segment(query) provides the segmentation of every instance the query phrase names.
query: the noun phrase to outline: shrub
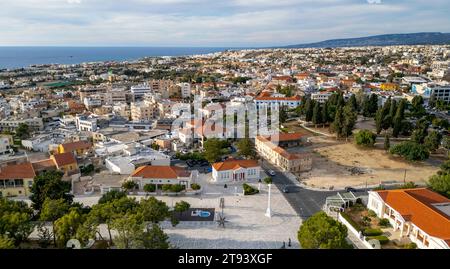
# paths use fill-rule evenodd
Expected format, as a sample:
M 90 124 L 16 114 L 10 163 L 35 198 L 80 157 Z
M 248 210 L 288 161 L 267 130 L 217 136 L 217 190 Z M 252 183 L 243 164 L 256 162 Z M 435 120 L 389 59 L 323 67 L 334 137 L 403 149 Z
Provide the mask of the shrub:
M 367 228 L 369 229 L 365 229 L 363 233 L 366 236 L 374 237 L 375 236 L 381 236 L 383 234 L 382 230 L 378 229 L 373 229 Z
M 409 161 L 421 161 L 425 160 L 429 158 L 429 152 L 425 146 L 411 141 L 406 141 L 396 145 L 391 148 L 390 153 L 394 155 L 398 155 L 403 157 L 404 158 Z
M 264 183 L 267 184 L 272 184 L 273 181 L 271 177 L 267 177 L 265 178 L 264 179 Z
M 405 245 L 402 247 L 405 249 L 417 249 L 417 244 L 415 243 L 410 243 Z
M 198 184 L 195 183 L 191 184 L 192 191 L 193 190 L 200 190 L 201 188 L 202 187 Z
M 162 187 L 163 192 L 167 192 L 171 191 L 172 185 L 170 184 L 164 184 Z
M 380 225 L 378 226 L 385 227 L 389 227 L 391 226 L 389 220 L 385 218 L 381 219 L 380 219 L 378 224 Z
M 144 187 L 144 191 L 150 193 L 155 192 L 156 190 L 156 185 L 154 184 L 146 184 Z
M 389 238 L 383 235 L 379 235 L 381 236 L 376 236 L 366 237 L 366 241 L 373 240 L 378 240 L 382 246 L 383 245 L 384 245 L 390 242 Z
M 371 218 L 367 216 L 363 216 L 362 219 L 362 224 L 365 226 L 370 226 L 370 224 L 372 220 Z
M 171 185 L 170 190 L 172 192 L 178 193 L 183 191 L 184 189 L 185 191 L 185 185 L 177 184 L 173 184 L 175 185 Z
M 260 193 L 258 192 L 260 191 L 251 186 L 247 184 L 243 184 L 244 194 L 245 195 L 252 195 Z
M 136 182 L 132 181 L 127 181 L 122 184 L 122 188 L 127 191 L 130 191 L 135 189 L 138 188 L 138 184 Z
M 368 212 L 368 216 L 371 217 L 376 217 L 377 216 L 375 212 L 373 210 L 369 210 Z
M 361 227 L 347 214 L 344 212 L 340 212 L 340 214 L 353 228 L 359 232 L 360 230 L 361 232 Z
M 372 147 L 374 146 L 376 141 L 377 135 L 368 130 L 362 130 L 356 134 L 355 137 L 355 143 L 360 146 L 368 147 Z

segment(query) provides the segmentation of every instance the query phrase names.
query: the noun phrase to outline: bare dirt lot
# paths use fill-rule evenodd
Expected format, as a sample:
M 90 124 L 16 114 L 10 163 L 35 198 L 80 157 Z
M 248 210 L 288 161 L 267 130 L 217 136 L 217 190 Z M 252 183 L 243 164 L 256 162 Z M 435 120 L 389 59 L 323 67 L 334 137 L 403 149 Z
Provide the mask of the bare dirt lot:
M 374 149 L 366 149 L 360 148 L 351 142 L 338 142 L 332 138 L 316 137 L 312 137 L 311 141 L 313 145 L 311 149 L 314 155 L 312 171 L 301 174 L 301 180 L 309 186 L 316 187 L 331 188 L 329 187 L 340 188 L 350 186 L 355 187 L 369 185 L 369 186 L 392 181 L 403 182 L 406 169 L 406 182 L 412 181 L 419 183 L 425 183 L 427 179 L 439 170 L 439 166 L 434 166 L 424 162 L 410 163 L 398 158 L 392 156 L 384 151 L 381 145 Z

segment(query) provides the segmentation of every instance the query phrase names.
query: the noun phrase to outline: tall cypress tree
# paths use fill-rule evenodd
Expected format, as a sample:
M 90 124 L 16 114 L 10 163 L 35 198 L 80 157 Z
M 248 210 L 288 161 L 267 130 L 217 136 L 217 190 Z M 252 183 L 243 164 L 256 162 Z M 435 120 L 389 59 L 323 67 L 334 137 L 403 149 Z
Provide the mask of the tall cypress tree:
M 315 102 L 314 109 L 313 107 L 313 112 L 312 121 L 316 128 L 318 124 L 322 123 L 321 117 L 321 113 L 320 104 L 319 102 Z
M 337 139 L 341 137 L 342 137 L 343 132 L 344 118 L 343 113 L 343 109 L 342 107 L 338 107 L 335 114 L 335 118 L 333 123 L 331 127 L 332 127 L 332 132 L 333 130 L 336 134 L 336 137 Z
M 322 122 L 324 125 L 329 123 L 330 120 L 328 112 L 328 101 L 326 101 L 322 106 L 321 116 L 322 120 Z

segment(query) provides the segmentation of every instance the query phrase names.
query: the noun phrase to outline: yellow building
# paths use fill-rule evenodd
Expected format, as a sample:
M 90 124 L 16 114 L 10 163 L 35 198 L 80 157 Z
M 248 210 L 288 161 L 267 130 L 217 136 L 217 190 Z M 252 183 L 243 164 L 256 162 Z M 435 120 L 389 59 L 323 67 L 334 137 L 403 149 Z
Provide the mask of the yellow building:
M 384 91 L 394 91 L 398 90 L 399 86 L 398 84 L 392 83 L 383 83 L 380 85 L 380 89 Z
M 72 152 L 75 156 L 81 156 L 89 153 L 92 149 L 92 144 L 86 141 L 76 141 L 78 142 L 73 142 L 64 144 L 60 144 L 58 147 L 57 153 L 60 154 Z
M 79 173 L 79 170 L 76 158 L 74 157 L 73 153 L 69 152 L 65 153 L 59 154 L 57 154 L 50 157 L 56 166 L 57 170 L 64 172 L 65 175 L 70 176 Z
M 24 163 L 22 164 L 10 165 L 0 168 L 0 193 L 2 197 L 26 196 L 30 196 L 30 189 L 33 183 L 33 180 L 36 175 L 33 167 L 31 163 Z

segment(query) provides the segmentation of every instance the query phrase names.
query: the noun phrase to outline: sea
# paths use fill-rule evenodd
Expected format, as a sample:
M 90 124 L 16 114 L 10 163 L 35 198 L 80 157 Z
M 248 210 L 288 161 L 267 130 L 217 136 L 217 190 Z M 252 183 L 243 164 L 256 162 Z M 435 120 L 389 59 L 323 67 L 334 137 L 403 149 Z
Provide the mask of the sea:
M 225 51 L 226 50 L 234 50 L 240 48 L 208 47 L 0 47 L 0 69 L 10 69 L 25 68 L 32 65 L 53 64 L 78 64 L 88 62 L 123 61 L 128 61 L 137 60 L 146 57 L 169 56 L 184 56 L 206 54 Z

